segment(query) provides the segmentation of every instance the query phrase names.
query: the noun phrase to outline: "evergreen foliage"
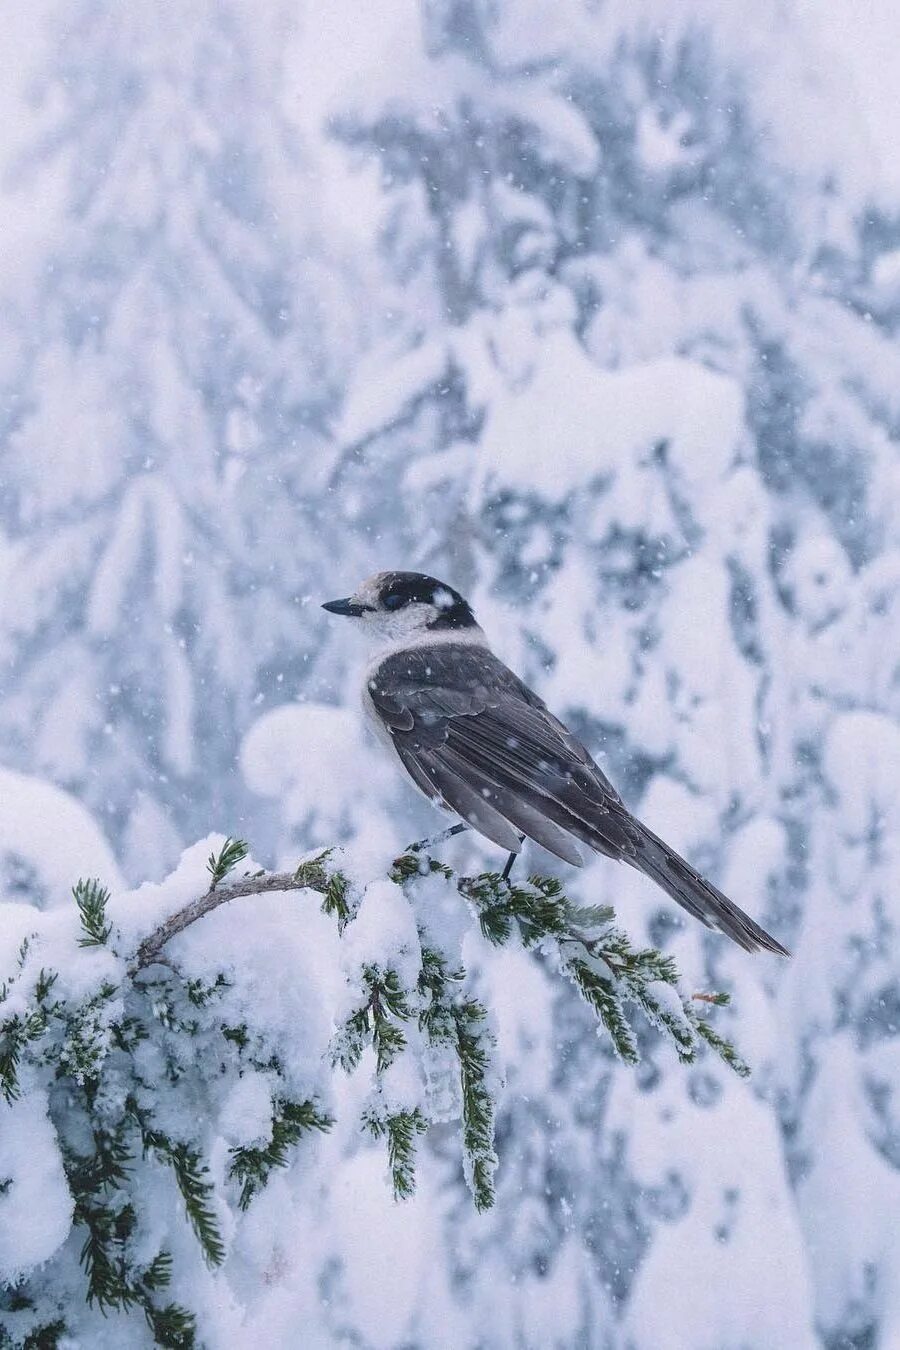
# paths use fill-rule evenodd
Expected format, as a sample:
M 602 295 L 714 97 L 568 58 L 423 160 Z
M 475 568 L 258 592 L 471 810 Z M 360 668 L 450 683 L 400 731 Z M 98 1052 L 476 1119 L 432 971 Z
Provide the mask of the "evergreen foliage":
M 227 1212 L 246 1212 L 280 1169 L 289 1168 L 297 1149 L 332 1129 L 335 1117 L 316 1096 L 293 1095 L 283 1046 L 272 1043 L 250 1015 L 236 1024 L 228 1008 L 231 983 L 225 970 L 205 979 L 181 972 L 171 952 L 149 967 L 128 966 L 112 899 L 97 880 L 73 888 L 81 931 L 70 929 L 56 971 L 40 966 L 33 943 L 24 942 L 0 1004 L 0 1080 L 8 1111 L 31 1093 L 46 1092 L 72 1210 L 70 1243 L 76 1244 L 87 1306 L 102 1315 L 142 1313 L 155 1345 L 188 1349 L 203 1341 L 196 1311 L 169 1297 L 174 1269 L 170 1248 L 153 1244 L 156 1228 L 147 1208 L 147 1179 L 167 1176 L 203 1263 L 213 1272 L 229 1258 Z M 517 943 L 552 954 L 590 1004 L 623 1061 L 637 1063 L 637 1043 L 626 1009 L 636 1008 L 688 1063 L 703 1041 L 734 1067 L 743 1068 L 731 1044 L 692 1013 L 671 960 L 654 949 L 635 950 L 614 923 L 611 909 L 573 906 L 556 880 L 536 876 L 513 886 L 493 872 L 464 878 L 434 859 L 404 853 L 392 866 L 389 883 L 404 937 L 370 960 L 354 935 L 354 916 L 369 902 L 328 850 L 280 878 L 251 873 L 256 890 L 295 889 L 299 881 L 324 897 L 322 906 L 352 953 L 345 978 L 352 997 L 331 1044 L 331 1063 L 350 1073 L 370 1064 L 371 1086 L 358 1126 L 385 1146 L 393 1195 L 401 1201 L 415 1192 L 417 1148 L 433 1119 L 427 1095 L 411 1100 L 408 1089 L 426 1063 L 454 1062 L 463 1169 L 477 1210 L 488 1210 L 494 1202 L 496 1079 L 489 1008 L 473 992 L 467 971 L 436 942 L 428 927 L 428 907 L 444 896 L 471 907 L 487 946 Z M 208 1157 L 211 1116 L 225 1084 L 245 1081 L 268 1096 L 268 1124 L 259 1136 L 231 1146 L 225 1173 L 235 1190 L 218 1183 Z M 68 1319 L 47 1319 L 34 1276 L 26 1274 L 7 1295 L 3 1347 L 52 1345 L 69 1330 Z M 212 892 L 248 854 L 245 843 L 229 838 L 207 860 Z M 653 989 L 661 984 L 676 992 L 685 1014 L 682 1021 L 659 1002 Z M 385 905 L 381 881 L 371 903 Z M 93 977 L 84 962 L 101 962 Z
M 228 876 L 233 870 L 247 855 L 250 848 L 244 840 L 229 837 L 225 841 L 218 853 L 210 855 L 207 866 L 211 878 L 210 889 L 214 890 L 218 884 Z
M 690 999 L 679 992 L 679 975 L 673 959 L 654 948 L 634 949 L 628 936 L 614 925 L 614 911 L 609 906 L 577 906 L 568 901 L 557 878 L 530 877 L 526 886 L 503 882 L 498 873 L 461 881 L 460 890 L 474 906 L 483 935 L 497 946 L 509 941 L 514 928 L 526 949 L 551 939 L 556 945 L 561 965 L 598 1018 L 615 1051 L 626 1064 L 635 1065 L 640 1062 L 638 1043 L 625 1009 L 631 1005 L 672 1044 L 682 1063 L 694 1063 L 704 1041 L 713 1047 L 734 1071 L 745 1078 L 751 1071 L 731 1044 L 719 1036 L 697 1013 Z M 680 1005 L 678 1011 L 662 1002 L 659 985 L 673 990 Z M 704 1000 L 722 1006 L 729 996 L 718 993 L 703 996 Z
M 272 4 L 251 16 L 231 0 L 202 0 L 176 21 L 143 2 L 128 6 L 114 25 L 96 0 L 73 0 L 65 9 L 66 44 L 51 39 L 38 87 L 49 121 L 14 165 L 15 183 L 28 198 L 51 183 L 60 188 L 51 253 L 12 305 L 5 295 L 6 336 L 22 338 L 14 380 L 24 400 L 0 425 L 10 490 L 0 505 L 1 527 L 27 543 L 17 574 L 18 613 L 0 613 L 0 633 L 28 635 L 14 658 L 33 725 L 44 728 L 21 754 L 12 749 L 19 709 L 0 698 L 0 733 L 9 756 L 77 788 L 103 815 L 133 862 L 148 848 L 173 858 L 191 816 L 208 819 L 208 802 L 241 792 L 233 767 L 238 737 L 265 701 L 281 695 L 276 672 L 302 665 L 296 638 L 297 597 L 312 583 L 318 503 L 305 487 L 330 449 L 322 429 L 325 408 L 334 408 L 341 378 L 332 325 L 356 348 L 355 323 L 341 318 L 344 283 L 322 243 L 309 193 L 299 220 L 293 194 L 304 189 L 299 140 L 283 105 L 280 74 L 284 53 Z M 46 624 L 56 636 L 55 657 L 38 648 Z M 62 17 L 46 15 L 51 35 Z
M 79 941 L 81 946 L 100 946 L 105 944 L 111 932 L 111 925 L 106 923 L 106 905 L 110 893 L 95 879 L 87 881 L 79 880 L 74 888 L 73 893 L 81 918 L 84 935 Z
M 389 1164 L 394 1197 L 399 1200 L 405 1199 L 415 1193 L 415 1158 L 417 1138 L 427 1130 L 428 1122 L 419 1108 L 401 1109 L 382 1113 L 372 1104 L 363 1113 L 361 1123 L 375 1139 L 386 1138 Z
M 239 1206 L 245 1211 L 257 1193 L 264 1188 L 273 1169 L 289 1166 L 290 1150 L 300 1142 L 305 1134 L 313 1130 L 326 1132 L 334 1121 L 311 1100 L 300 1102 L 277 1098 L 272 1103 L 271 1138 L 265 1146 L 246 1146 L 232 1148 L 229 1175 L 240 1184 Z
M 426 829 L 353 732 L 357 651 L 313 604 L 382 565 L 421 566 L 460 585 L 506 658 L 604 760 L 625 799 L 799 953 L 792 969 L 743 962 L 698 928 L 673 939 L 692 988 L 733 982 L 764 1089 L 679 1059 L 732 1023 L 659 981 L 617 984 L 605 921 L 571 920 L 608 955 L 541 937 L 521 964 L 506 949 L 446 988 L 492 1008 L 491 970 L 513 960 L 548 1012 L 503 1065 L 511 1087 L 497 1099 L 499 1205 L 475 1217 L 443 1135 L 430 1156 L 429 1221 L 438 1258 L 365 1305 L 336 1297 L 317 1308 L 327 1337 L 361 1343 L 407 1297 L 397 1343 L 428 1343 L 427 1315 L 458 1316 L 459 1340 L 505 1347 L 513 1321 L 538 1342 L 641 1348 L 754 1339 L 735 1310 L 757 1307 L 759 1344 L 871 1346 L 895 1339 L 898 1262 L 897 925 L 900 745 L 897 435 L 900 424 L 900 231 L 888 133 L 896 121 L 878 53 L 897 49 L 888 5 L 875 6 L 859 42 L 847 42 L 845 6 L 537 0 L 324 7 L 299 38 L 285 35 L 283 4 L 201 0 L 190 6 L 65 0 L 28 91 L 41 105 L 32 146 L 3 178 L 14 195 L 3 299 L 0 537 L 3 764 L 52 776 L 96 808 L 132 881 L 162 869 L 215 812 L 286 859 L 320 839 L 414 837 Z M 73 1029 L 58 1092 L 68 1093 L 98 1051 L 154 1060 L 165 1035 L 192 1052 L 151 1072 L 177 1091 L 193 1149 L 238 1063 L 263 1062 L 252 1000 L 192 968 L 176 1001 L 153 966 L 153 1017 L 100 998 Z M 99 856 L 70 864 L 59 791 L 20 810 L 18 775 L 0 769 L 0 789 L 26 825 L 5 858 L 8 898 L 67 905 L 83 939 L 68 887 L 78 874 L 121 888 Z M 61 1030 L 52 1005 L 87 1001 L 43 945 L 3 1006 L 0 1115 L 33 1098 L 34 1054 Z M 599 859 L 579 884 L 632 915 L 637 943 L 667 946 L 664 910 Z M 318 1102 L 317 1084 L 275 1073 L 252 1139 L 227 1137 L 213 1183 L 236 1207 L 242 1184 L 226 1178 L 231 1146 L 265 1149 L 276 1099 Z M 393 1020 L 408 1044 L 383 1075 L 390 1110 L 415 1109 L 391 1080 L 427 1041 L 414 952 L 395 966 L 413 1016 Z M 350 939 L 361 892 L 333 867 L 304 865 L 330 889 L 321 901 Z M 62 1341 L 61 1310 L 44 1292 L 18 1342 Z M 134 1140 L 135 1167 L 185 1208 L 171 1167 Z M 498 894 L 490 917 L 517 945 L 535 923 Z M 316 1261 L 323 1282 L 354 1256 L 336 1223 Z M 110 935 L 75 967 L 119 983 Z M 603 1013 L 623 1052 L 653 1056 L 632 1074 L 615 1063 Z M 323 1190 L 337 1196 L 360 1154 L 348 1148 Z M 10 51 L 42 7 L 22 6 L 5 34 Z M 284 1180 L 278 1167 L 248 1209 L 250 1223 Z M 234 754 L 268 730 L 275 754 Z M 462 1091 L 451 1024 L 440 1046 Z M 424 920 L 421 943 L 457 969 Z M 260 1278 L 245 1303 L 256 1314 L 270 1287 Z M 476 1024 L 490 1060 L 491 1013 Z M 357 953 L 384 972 L 393 953 Z M 334 767 L 330 794 L 310 765 Z M 54 984 L 38 998 L 35 960 Z M 17 1194 L 0 1170 L 0 1204 Z M 37 828 L 52 818 L 60 848 Z

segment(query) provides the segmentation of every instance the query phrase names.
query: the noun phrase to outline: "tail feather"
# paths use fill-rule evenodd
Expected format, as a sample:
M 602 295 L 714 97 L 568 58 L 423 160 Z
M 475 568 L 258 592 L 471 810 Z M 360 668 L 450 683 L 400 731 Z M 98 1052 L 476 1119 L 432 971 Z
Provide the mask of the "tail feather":
M 635 855 L 626 859 L 633 866 L 651 878 L 677 903 L 706 926 L 722 932 L 748 952 L 763 950 L 789 957 L 790 952 L 674 851 L 640 822 L 635 821 L 640 831 Z

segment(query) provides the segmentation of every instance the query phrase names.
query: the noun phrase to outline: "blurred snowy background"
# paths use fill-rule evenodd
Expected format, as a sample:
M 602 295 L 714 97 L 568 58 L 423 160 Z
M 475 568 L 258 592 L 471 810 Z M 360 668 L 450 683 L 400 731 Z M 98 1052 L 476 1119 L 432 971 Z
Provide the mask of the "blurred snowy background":
M 891 0 L 757 0 L 431 0 L 312 4 L 69 0 L 8 9 L 0 55 L 0 887 L 6 900 L 48 905 L 82 872 L 134 883 L 163 876 L 186 845 L 216 828 L 248 837 L 260 862 L 284 864 L 310 845 L 358 837 L 398 846 L 429 830 L 430 813 L 364 740 L 356 706 L 357 639 L 317 607 L 381 566 L 430 570 L 466 591 L 500 652 L 582 731 L 632 805 L 797 952 L 791 965 L 745 955 L 675 917 L 651 886 L 599 860 L 578 881 L 583 897 L 613 903 L 631 933 L 671 949 L 692 979 L 734 991 L 726 1026 L 757 1070 L 748 1086 L 708 1063 L 688 1072 L 653 1052 L 637 1075 L 613 1065 L 572 992 L 531 957 L 511 952 L 486 973 L 504 1068 L 498 1206 L 487 1217 L 472 1213 L 453 1150 L 430 1138 L 417 1197 L 397 1208 L 383 1183 L 383 1158 L 361 1144 L 317 1182 L 324 1220 L 300 1260 L 306 1279 L 234 1294 L 256 1307 L 261 1344 L 433 1350 L 580 1347 L 602 1350 L 892 1350 L 900 1344 L 900 1003 L 896 930 L 900 876 L 900 89 L 900 18 Z

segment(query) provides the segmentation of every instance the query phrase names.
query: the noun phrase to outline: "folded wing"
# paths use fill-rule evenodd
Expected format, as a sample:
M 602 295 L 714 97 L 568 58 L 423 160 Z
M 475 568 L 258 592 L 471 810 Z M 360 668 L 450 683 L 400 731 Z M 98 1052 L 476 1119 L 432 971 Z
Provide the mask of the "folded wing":
M 399 757 L 418 787 L 507 851 L 518 851 L 520 832 L 571 864 L 583 862 L 575 841 L 644 872 L 681 906 L 708 926 L 721 930 L 747 950 L 763 948 L 784 953 L 785 949 L 632 815 L 584 746 L 546 708 L 542 701 L 484 646 L 451 643 L 397 652 L 387 657 L 370 678 L 368 689 L 373 711 L 388 732 Z

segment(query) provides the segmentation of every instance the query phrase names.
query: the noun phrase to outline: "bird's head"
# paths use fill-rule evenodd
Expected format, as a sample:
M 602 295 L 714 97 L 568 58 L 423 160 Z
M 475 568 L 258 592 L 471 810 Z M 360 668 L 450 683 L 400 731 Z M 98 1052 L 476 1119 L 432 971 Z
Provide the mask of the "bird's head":
M 356 619 L 372 638 L 387 642 L 394 642 L 409 637 L 458 631 L 476 634 L 480 631 L 468 602 L 452 587 L 430 576 L 415 572 L 388 571 L 378 573 L 364 581 L 353 595 L 343 599 L 326 602 L 322 607 L 328 612 Z

